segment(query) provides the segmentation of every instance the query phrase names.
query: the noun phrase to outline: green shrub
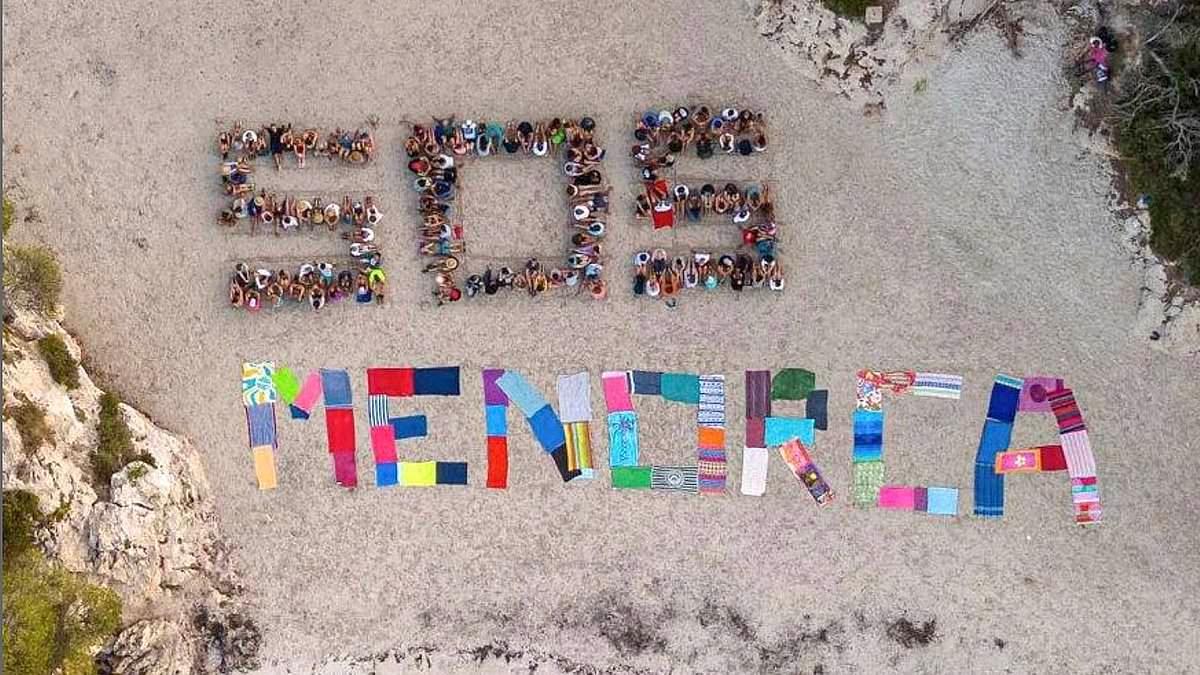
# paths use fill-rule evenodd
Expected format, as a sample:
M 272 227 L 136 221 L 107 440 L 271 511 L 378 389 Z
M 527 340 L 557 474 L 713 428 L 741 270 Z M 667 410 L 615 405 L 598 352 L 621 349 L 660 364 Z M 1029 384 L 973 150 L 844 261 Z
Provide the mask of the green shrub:
M 1147 28 L 1157 37 L 1142 48 L 1141 60 L 1121 75 L 1120 90 L 1114 109 L 1116 143 L 1131 186 L 1135 194 L 1149 194 L 1152 226 L 1150 245 L 1157 254 L 1180 263 L 1191 284 L 1200 284 L 1200 205 L 1200 127 L 1195 120 L 1200 117 L 1200 9 L 1184 9 L 1170 24 L 1162 17 Z
M 39 675 L 56 672 L 66 675 L 90 675 L 98 671 L 92 656 L 95 649 L 110 640 L 120 628 L 121 606 L 119 597 L 109 589 L 93 585 L 46 560 L 38 550 L 29 549 L 5 564 L 3 579 L 3 624 L 4 672 L 10 675 Z
M 38 349 L 48 365 L 50 373 L 54 381 L 70 389 L 76 389 L 79 385 L 79 369 L 78 364 L 72 356 L 62 338 L 56 334 L 49 334 L 38 341 Z
M 40 509 L 37 497 L 33 493 L 23 490 L 3 490 L 3 560 L 5 568 L 9 567 L 11 562 L 34 547 L 34 532 L 42 524 L 44 517 Z
M 142 461 L 155 467 L 154 458 L 146 453 L 136 453 L 133 445 L 131 432 L 120 410 L 120 401 L 116 395 L 106 392 L 101 396 L 98 426 L 98 439 L 97 446 L 91 454 L 91 465 L 96 488 L 101 491 L 106 490 L 110 484 L 111 476 L 133 461 Z
M 7 297 L 9 293 L 18 301 L 32 309 L 44 312 L 52 312 L 58 307 L 63 283 L 60 269 L 54 254 L 48 249 L 40 246 L 28 247 L 5 247 L 4 282 Z
M 879 0 L 821 0 L 821 3 L 828 9 L 840 16 L 849 19 L 855 20 L 861 23 L 865 20 L 865 11 L 868 6 L 880 4 Z
M 44 443 L 53 439 L 53 432 L 46 423 L 44 410 L 23 395 L 17 394 L 18 403 L 5 409 L 4 415 L 14 420 L 22 440 L 23 449 L 27 453 L 36 452 Z
M 6 196 L 3 200 L 3 236 L 7 236 L 13 221 L 14 211 L 14 205 Z

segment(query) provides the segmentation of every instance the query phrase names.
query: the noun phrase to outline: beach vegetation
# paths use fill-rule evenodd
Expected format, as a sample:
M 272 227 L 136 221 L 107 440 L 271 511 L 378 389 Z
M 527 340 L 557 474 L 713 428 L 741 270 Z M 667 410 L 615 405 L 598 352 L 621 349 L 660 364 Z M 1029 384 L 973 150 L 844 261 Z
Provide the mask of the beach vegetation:
M 13 221 L 14 213 L 14 205 L 7 197 L 3 197 L 3 236 L 7 236 Z
M 17 403 L 4 408 L 4 416 L 14 421 L 22 441 L 23 450 L 27 453 L 31 454 L 35 452 L 45 443 L 52 441 L 53 437 L 53 431 L 46 422 L 45 413 L 41 408 L 22 394 L 18 393 L 16 397 Z
M 4 275 L 5 303 L 11 298 L 17 302 L 34 310 L 50 314 L 56 310 L 60 300 L 63 284 L 61 271 L 53 252 L 42 246 L 6 246 L 4 248 Z
M 829 10 L 842 17 L 860 22 L 865 21 L 865 16 L 866 8 L 871 5 L 880 4 L 879 0 L 821 0 L 821 3 Z
M 139 453 L 135 450 L 130 429 L 120 409 L 120 400 L 116 395 L 106 392 L 100 398 L 97 444 L 90 457 L 95 489 L 105 492 L 110 484 L 111 476 L 132 462 L 141 461 L 156 467 L 153 457 L 146 453 Z
M 55 382 L 69 389 L 77 389 L 80 383 L 79 374 L 79 365 L 72 356 L 63 339 L 58 334 L 50 334 L 38 340 L 38 349 L 48 366 L 51 376 Z
M 1187 281 L 1193 285 L 1200 285 L 1200 203 L 1200 7 L 1180 3 L 1170 16 L 1157 16 L 1148 25 L 1147 38 L 1139 47 L 1140 53 L 1127 60 L 1128 66 L 1121 74 L 1120 88 L 1113 110 L 1116 144 L 1129 185 L 1135 194 L 1148 196 L 1152 227 L 1150 246 L 1159 256 L 1178 263 Z

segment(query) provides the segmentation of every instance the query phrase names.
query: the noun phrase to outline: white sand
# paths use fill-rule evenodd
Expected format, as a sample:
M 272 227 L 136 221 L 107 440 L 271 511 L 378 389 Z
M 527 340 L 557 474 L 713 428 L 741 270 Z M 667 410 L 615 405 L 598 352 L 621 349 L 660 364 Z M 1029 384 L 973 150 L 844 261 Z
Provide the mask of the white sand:
M 735 3 L 606 3 L 594 12 L 533 2 L 362 7 L 355 3 L 134 3 L 10 2 L 4 8 L 4 182 L 42 218 L 13 235 L 52 244 L 69 272 L 65 298 L 70 326 L 127 399 L 203 446 L 224 529 L 246 576 L 249 602 L 266 629 L 265 665 L 302 671 L 333 654 L 360 656 L 423 645 L 442 656 L 497 640 L 579 663 L 689 672 L 855 670 L 1060 672 L 1085 670 L 1178 672 L 1196 667 L 1200 549 L 1195 520 L 1196 364 L 1156 353 L 1129 330 L 1139 289 L 1113 237 L 1106 168 L 1070 142 L 1071 117 L 1059 110 L 1058 26 L 1032 25 L 1022 61 L 985 30 L 931 71 L 926 94 L 893 96 L 885 119 L 869 119 L 798 78 Z M 503 116 L 592 113 L 602 126 L 618 207 L 612 219 L 610 277 L 624 280 L 629 254 L 658 240 L 630 215 L 636 172 L 624 152 L 632 115 L 646 106 L 697 100 L 749 102 L 768 109 L 774 124 L 773 150 L 752 162 L 690 160 L 687 174 L 766 176 L 775 182 L 790 286 L 785 295 L 686 295 L 677 311 L 634 297 L 618 282 L 607 303 L 516 298 L 433 310 L 411 241 L 416 208 L 401 161 L 402 120 L 453 112 Z M 393 303 L 375 311 L 348 306 L 251 318 L 223 306 L 224 267 L 235 256 L 333 251 L 331 240 L 287 242 L 226 235 L 212 221 L 219 203 L 212 139 L 216 118 L 352 125 L 378 114 L 380 162 L 368 169 L 284 174 L 294 187 L 376 189 L 388 218 L 381 239 L 389 252 Z M 520 369 L 549 394 L 558 373 L 637 367 L 725 373 L 730 382 L 730 496 L 719 499 L 612 493 L 606 479 L 565 487 L 514 414 L 509 491 L 485 490 L 480 368 L 490 365 Z M 853 371 L 863 366 L 933 369 L 967 376 L 963 401 L 905 399 L 892 405 L 886 440 L 889 476 L 901 482 L 958 485 L 969 511 L 973 461 L 991 377 L 998 372 L 1065 376 L 1077 392 L 1097 453 L 1106 522 L 1086 531 L 1072 525 L 1069 488 L 1061 475 L 1010 479 L 1003 522 L 857 510 L 848 505 Z M 253 483 L 237 386 L 239 362 L 265 357 L 300 368 L 349 368 L 359 406 L 359 468 L 369 483 L 364 368 L 376 365 L 463 365 L 462 398 L 421 404 L 434 426 L 430 440 L 402 447 L 407 457 L 471 460 L 473 487 L 342 491 L 333 486 L 321 420 L 281 423 L 280 490 L 262 495 Z M 742 369 L 806 366 L 831 388 L 831 429 L 818 437 L 817 459 L 843 500 L 822 512 L 776 461 L 765 498 L 735 497 L 743 429 Z M 645 417 L 647 459 L 684 462 L 692 456 L 688 415 L 671 411 L 659 424 Z M 904 615 L 917 622 L 937 618 L 938 640 L 907 650 L 885 635 L 884 624 Z M 491 180 L 471 192 L 520 203 L 506 188 L 529 182 L 490 169 Z M 1039 417 L 1019 423 L 1016 442 L 1051 442 L 1053 422 Z M 523 223 L 516 210 L 492 235 L 555 224 Z

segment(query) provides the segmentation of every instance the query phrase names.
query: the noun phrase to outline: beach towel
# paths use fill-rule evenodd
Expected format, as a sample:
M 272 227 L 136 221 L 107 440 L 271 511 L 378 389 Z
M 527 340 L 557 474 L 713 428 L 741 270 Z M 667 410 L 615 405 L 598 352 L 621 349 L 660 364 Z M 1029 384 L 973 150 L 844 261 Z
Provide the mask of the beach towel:
M 413 370 L 413 394 L 419 396 L 460 396 L 460 370 L 458 366 L 449 366 L 447 367 L 417 368 Z
M 622 412 L 633 412 L 633 407 L 630 392 L 630 382 L 628 373 L 624 371 L 607 371 L 602 374 L 602 383 L 606 404 L 606 408 L 609 413 Z
M 770 394 L 771 400 L 803 400 L 815 387 L 815 374 L 808 370 L 796 368 L 785 368 L 776 373 L 772 381 Z
M 367 368 L 368 394 L 401 397 L 409 397 L 415 394 L 414 373 L 414 368 Z
M 261 362 L 242 362 L 242 392 L 244 405 L 251 405 L 268 404 L 276 402 L 278 398 L 273 376 L 275 369 L 274 362 L 265 361 Z
M 933 373 L 916 372 L 915 377 L 915 382 L 912 390 L 914 395 L 919 396 L 953 399 L 960 399 L 962 390 L 963 380 L 962 376 Z
M 884 463 L 880 461 L 856 461 L 853 465 L 853 473 L 852 500 L 855 506 L 865 507 L 877 505 L 879 492 L 884 483 Z
M 1041 453 L 1040 448 L 1025 448 L 1027 449 L 1011 450 L 999 453 L 995 457 L 994 471 L 998 474 L 1002 474 L 1026 472 L 1041 472 Z
M 653 465 L 651 469 L 651 488 L 657 490 L 667 490 L 689 492 L 698 492 L 698 471 L 696 466 L 667 466 Z
M 725 407 L 725 384 L 723 375 L 706 375 L 698 378 L 699 398 L 697 405 L 697 424 L 703 427 L 724 428 L 726 422 Z
M 293 419 L 308 419 L 317 402 L 322 396 L 322 379 L 319 373 L 313 372 L 306 377 L 290 409 Z
M 814 420 L 806 418 L 772 416 L 765 419 L 765 439 L 767 447 L 775 447 L 783 445 L 793 438 L 797 438 L 807 446 L 811 446 L 815 443 Z
M 485 428 L 487 436 L 507 436 L 507 407 L 503 405 L 485 405 L 485 415 L 486 421 Z
M 1004 476 L 995 472 L 996 455 L 1011 447 L 1012 423 L 986 418 L 976 456 L 974 486 L 974 514 L 983 517 L 999 517 L 1003 516 L 1004 498 Z M 993 390 L 1000 388 L 1007 389 L 1007 386 L 997 385 Z
M 381 426 L 379 427 L 371 427 L 369 433 L 371 446 L 374 458 L 375 464 L 394 463 L 398 461 L 397 447 L 394 429 L 390 426 Z
M 557 383 L 557 390 L 559 402 L 559 415 L 563 423 L 585 422 L 590 421 L 592 414 L 590 391 L 590 377 L 588 371 L 560 376 Z
M 662 372 L 648 371 L 640 371 L 634 370 L 631 374 L 633 393 L 640 395 L 661 395 L 661 386 Z
M 828 429 L 828 413 L 827 409 L 828 401 L 828 390 L 812 390 L 806 398 L 805 417 L 814 420 L 814 425 L 815 429 L 824 431 Z
M 331 408 L 349 408 L 352 404 L 351 382 L 347 371 L 338 369 L 320 369 L 321 385 L 324 395 L 324 404 L 327 410 Z
M 488 436 L 486 441 L 487 455 L 487 475 L 486 484 L 487 488 L 502 489 L 507 489 L 508 465 L 508 457 L 507 438 L 503 436 Z
M 398 485 L 398 463 L 393 461 L 385 463 L 376 463 L 375 467 L 376 473 L 376 487 L 388 487 Z
M 1004 375 L 997 375 L 993 383 L 993 387 L 988 406 L 987 418 L 1003 422 L 1012 423 L 1015 419 L 1023 383 L 1022 379 Z
M 277 477 L 273 449 L 270 445 L 251 447 L 254 470 L 259 490 L 275 489 L 277 485 Z
M 821 474 L 819 469 L 813 460 L 809 449 L 804 443 L 797 439 L 793 439 L 780 446 L 780 454 L 796 478 L 803 484 L 817 503 L 822 506 L 832 502 L 834 494 Z
M 435 470 L 435 480 L 437 485 L 468 485 L 468 465 L 464 462 L 437 462 Z
M 564 425 L 569 447 L 569 452 L 573 453 L 582 477 L 587 478 L 594 478 L 594 466 L 592 454 L 590 423 L 586 422 L 575 422 L 568 425 Z
M 496 383 L 508 399 L 520 409 L 526 418 L 530 418 L 540 410 L 550 404 L 525 380 L 522 375 L 514 371 L 507 371 L 497 379 Z
M 855 410 L 852 417 L 853 431 L 853 438 L 852 461 L 857 462 L 882 462 L 882 448 L 884 415 L 882 411 Z
M 930 514 L 937 515 L 956 516 L 958 512 L 957 508 L 959 492 L 957 488 L 937 487 L 925 487 L 927 504 L 924 510 Z
M 757 371 L 745 371 L 746 418 L 751 419 L 764 419 L 771 415 L 771 378 L 770 371 L 761 370 Z
M 527 420 L 535 437 L 544 450 L 549 453 L 565 445 L 566 440 L 562 422 L 549 404 L 546 404 Z
M 1064 388 L 1063 379 L 1045 376 L 1024 377 L 1019 399 L 1018 410 L 1024 412 L 1051 412 L 1049 397 L 1051 393 Z
M 1083 417 L 1071 389 L 1063 388 L 1048 394 L 1048 399 L 1059 429 L 1060 435 L 1085 430 L 1086 428 Z
M 628 411 L 611 412 L 607 418 L 609 437 L 610 467 L 630 467 L 638 465 L 639 452 L 638 423 L 636 412 Z
M 332 452 L 331 454 L 333 461 L 335 477 L 336 482 L 344 487 L 353 488 L 357 486 L 357 471 L 354 451 Z
M 699 448 L 697 454 L 697 467 L 699 491 L 703 494 L 724 494 L 727 474 L 726 454 L 722 445 L 721 449 Z
M 353 453 L 356 449 L 354 419 L 353 410 L 348 408 L 337 408 L 331 409 L 327 407 L 325 413 L 328 448 L 331 453 L 346 452 Z
M 400 485 L 407 487 L 425 487 L 437 485 L 437 462 L 431 461 L 422 461 L 418 462 L 400 462 Z
M 647 466 L 614 466 L 611 471 L 612 488 L 617 489 L 650 489 L 652 485 L 652 468 Z
M 278 447 L 275 406 L 271 403 L 249 405 L 245 406 L 248 432 L 249 447 L 262 446 L 270 446 L 274 448 Z
M 368 422 L 370 427 L 388 426 L 389 422 L 389 411 L 388 396 L 380 394 L 368 394 Z
M 743 451 L 743 457 L 741 483 L 741 493 L 750 496 L 761 496 L 765 493 L 769 456 L 766 447 L 745 447 Z
M 484 398 L 484 404 L 490 406 L 507 406 L 509 402 L 508 398 L 497 384 L 497 380 L 506 372 L 502 369 L 485 369 L 482 371 Z
M 396 440 L 400 440 L 412 438 L 419 438 L 427 436 L 428 430 L 427 419 L 425 415 L 414 415 L 389 419 L 388 422 L 392 429 Z
M 273 373 L 272 378 L 275 389 L 280 400 L 289 405 L 293 403 L 299 393 L 301 385 L 299 378 L 289 367 L 277 367 Z
M 908 486 L 885 485 L 880 488 L 877 500 L 877 505 L 881 508 L 893 510 L 914 510 L 916 497 L 914 489 Z
M 700 381 L 697 375 L 686 373 L 663 373 L 661 380 L 661 395 L 665 400 L 688 404 L 698 404 L 700 400 Z
M 747 418 L 745 423 L 746 425 L 746 430 L 745 447 L 766 448 L 765 423 L 765 419 L 759 418 Z

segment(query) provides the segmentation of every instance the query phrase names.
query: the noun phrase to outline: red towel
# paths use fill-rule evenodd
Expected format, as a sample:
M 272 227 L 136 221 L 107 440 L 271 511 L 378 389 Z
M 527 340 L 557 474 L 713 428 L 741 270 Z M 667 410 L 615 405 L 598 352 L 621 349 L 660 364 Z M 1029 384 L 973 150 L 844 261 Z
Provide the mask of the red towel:
M 1041 461 L 1041 471 L 1046 472 L 1067 470 L 1067 466 L 1063 449 L 1061 445 L 1046 445 L 1040 447 Z
M 325 412 L 328 446 L 330 453 L 348 452 L 353 453 L 356 449 L 354 417 L 353 409 L 331 409 L 327 408 Z
M 342 486 L 351 488 L 357 486 L 357 475 L 355 459 L 355 453 L 351 451 L 349 452 L 336 452 L 332 454 L 334 464 L 335 478 L 336 482 Z
M 368 394 L 376 394 L 400 397 L 408 397 L 413 396 L 414 388 L 413 382 L 414 368 L 368 368 L 367 372 L 368 386 Z
M 490 488 L 507 489 L 508 459 L 507 438 L 503 436 L 487 436 L 487 477 L 486 486 Z

